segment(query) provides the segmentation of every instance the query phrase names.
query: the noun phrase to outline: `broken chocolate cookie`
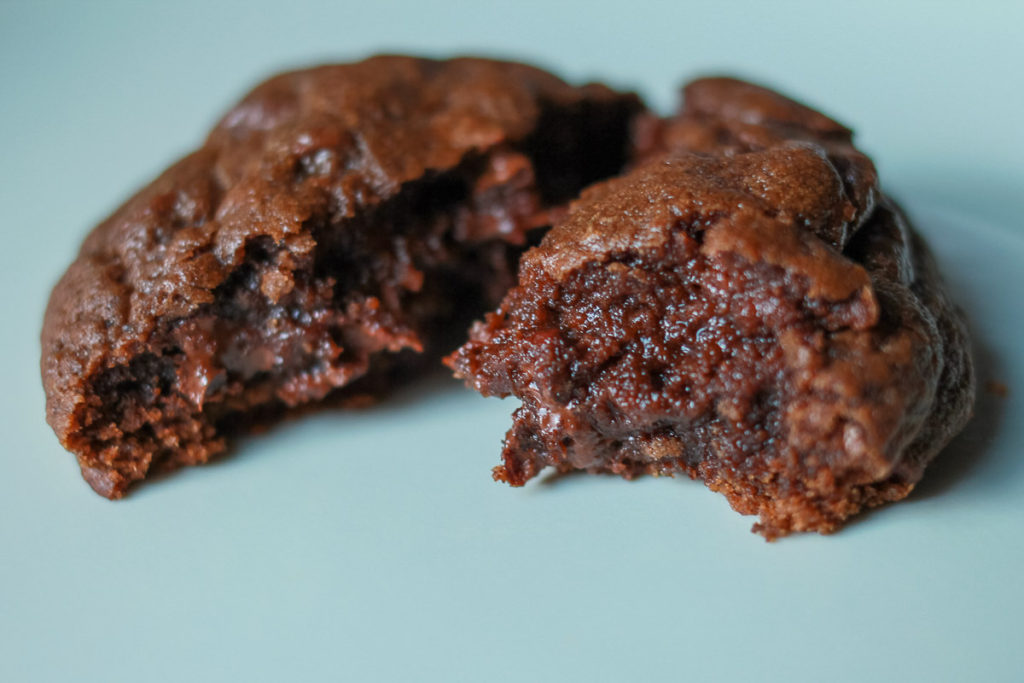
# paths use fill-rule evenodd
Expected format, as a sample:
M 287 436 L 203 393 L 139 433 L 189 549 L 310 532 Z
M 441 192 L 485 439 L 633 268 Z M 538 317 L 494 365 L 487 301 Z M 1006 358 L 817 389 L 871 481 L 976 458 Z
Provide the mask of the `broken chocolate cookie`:
M 763 88 L 730 79 L 706 79 L 687 87 L 683 112 L 669 120 L 648 119 L 639 130 L 636 167 L 625 176 L 594 185 L 519 263 L 519 280 L 498 309 L 472 328 L 470 341 L 446 360 L 458 375 L 483 394 L 521 398 L 494 478 L 519 487 L 545 468 L 613 473 L 627 477 L 684 473 L 723 493 L 737 511 L 761 517 L 754 529 L 770 539 L 796 531 L 832 532 L 858 511 L 907 496 L 929 462 L 968 419 L 975 387 L 964 322 L 945 294 L 928 251 L 895 204 L 880 193 L 873 164 L 852 146 L 850 131 L 825 116 Z
M 280 75 L 260 85 L 224 117 L 203 145 L 135 195 L 87 237 L 78 256 L 52 292 L 42 332 L 42 375 L 47 397 L 47 419 L 65 447 L 76 454 L 85 480 L 100 494 L 114 499 L 147 473 L 203 462 L 225 448 L 225 436 L 265 414 L 316 401 L 361 379 L 404 374 L 420 351 L 441 354 L 440 341 L 498 302 L 512 282 L 515 262 L 531 231 L 542 226 L 586 185 L 619 172 L 628 155 L 631 121 L 641 108 L 638 98 L 597 85 L 571 87 L 552 75 L 524 65 L 477 59 L 435 60 L 379 56 L 356 64 L 321 67 Z

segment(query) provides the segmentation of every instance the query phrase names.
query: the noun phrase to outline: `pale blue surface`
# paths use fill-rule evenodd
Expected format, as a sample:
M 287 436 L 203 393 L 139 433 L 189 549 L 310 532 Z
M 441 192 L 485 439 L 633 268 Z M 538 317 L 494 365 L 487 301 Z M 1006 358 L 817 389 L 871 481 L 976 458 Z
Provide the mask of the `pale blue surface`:
M 550 3 L 476 3 L 330 3 L 287 10 L 292 3 L 243 3 L 233 10 L 201 3 L 0 3 L 0 208 L 6 242 L 0 274 L 4 295 L 0 533 L 0 681 L 566 680 L 1023 681 L 1024 540 L 1024 357 L 1022 193 L 1024 182 L 1022 3 L 722 3 Z M 921 218 L 983 344 L 983 373 L 1011 386 L 1008 400 L 982 392 L 979 417 L 909 501 L 871 514 L 835 537 L 807 536 L 766 545 L 721 498 L 688 481 L 575 478 L 514 491 L 489 481 L 512 404 L 478 398 L 449 381 L 412 390 L 395 403 L 362 413 L 320 414 L 243 443 L 235 457 L 146 486 L 116 505 L 91 494 L 43 421 L 37 335 L 49 287 L 69 262 L 83 233 L 137 187 L 200 140 L 208 126 L 248 86 L 282 67 L 353 58 L 383 50 L 445 54 L 483 51 L 541 62 L 572 78 L 597 77 L 637 88 L 666 109 L 684 77 L 707 70 L 737 72 L 779 86 L 852 122 L 888 184 Z

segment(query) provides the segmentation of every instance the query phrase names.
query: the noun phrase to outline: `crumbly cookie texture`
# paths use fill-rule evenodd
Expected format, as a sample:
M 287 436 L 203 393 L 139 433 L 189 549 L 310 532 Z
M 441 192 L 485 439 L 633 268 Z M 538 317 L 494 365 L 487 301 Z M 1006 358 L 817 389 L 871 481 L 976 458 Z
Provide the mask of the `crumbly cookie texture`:
M 850 130 L 821 114 L 766 89 L 731 79 L 704 79 L 687 86 L 682 111 L 671 119 L 648 118 L 639 129 L 634 170 L 591 188 L 519 263 L 518 281 L 497 310 L 473 327 L 470 341 L 446 360 L 456 374 L 484 395 L 520 397 L 494 478 L 519 487 L 545 468 L 612 473 L 627 477 L 684 473 L 723 493 L 738 512 L 760 516 L 753 529 L 770 539 L 798 531 L 833 532 L 858 511 L 907 496 L 931 460 L 968 419 L 975 391 L 965 324 L 944 291 L 929 252 L 894 203 L 880 192 L 872 162 L 852 146 Z
M 582 187 L 620 171 L 628 156 L 631 122 L 641 108 L 638 98 L 597 85 L 572 87 L 546 72 L 520 64 L 474 59 L 440 61 L 390 56 L 284 74 L 262 83 L 224 117 L 201 148 L 175 164 L 93 230 L 51 296 L 42 331 L 42 375 L 47 397 L 47 419 L 63 445 L 77 456 L 84 477 L 99 494 L 115 499 L 149 473 L 203 462 L 224 448 L 226 435 L 283 410 L 321 400 L 341 387 L 379 385 L 412 372 L 423 352 L 438 357 L 447 338 L 497 302 L 512 283 L 516 259 L 535 229 L 545 226 Z

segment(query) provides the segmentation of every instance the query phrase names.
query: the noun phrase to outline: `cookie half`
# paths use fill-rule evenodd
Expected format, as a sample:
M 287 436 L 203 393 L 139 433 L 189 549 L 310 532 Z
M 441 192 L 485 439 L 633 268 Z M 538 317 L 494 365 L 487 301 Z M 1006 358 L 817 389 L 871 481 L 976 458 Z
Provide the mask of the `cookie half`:
M 760 518 L 754 529 L 770 539 L 797 531 L 833 532 L 859 510 L 905 497 L 922 476 L 926 465 L 966 422 L 973 402 L 974 381 L 964 321 L 945 293 L 930 254 L 897 206 L 880 192 L 872 162 L 852 146 L 850 130 L 819 113 L 758 86 L 729 79 L 707 79 L 689 85 L 682 113 L 668 120 L 649 119 L 638 143 L 635 169 L 591 188 L 520 262 L 517 283 L 496 311 L 474 326 L 470 341 L 446 360 L 459 377 L 485 395 L 521 398 L 494 478 L 519 487 L 546 468 L 611 473 L 623 476 L 686 474 L 725 494 L 734 509 Z
M 78 256 L 52 292 L 42 331 L 42 376 L 47 398 L 47 419 L 65 447 L 77 456 L 84 477 L 99 494 L 116 499 L 147 473 L 203 462 L 225 448 L 225 436 L 287 409 L 322 400 L 344 386 L 376 390 L 412 373 L 423 354 L 439 356 L 446 339 L 499 300 L 512 282 L 516 259 L 535 229 L 545 226 L 584 185 L 619 172 L 627 158 L 631 122 L 641 108 L 638 98 L 597 85 L 574 87 L 543 71 L 520 64 L 474 59 L 439 61 L 385 55 L 354 64 L 321 67 L 279 75 L 258 86 L 224 117 L 201 148 L 172 166 L 89 234 Z

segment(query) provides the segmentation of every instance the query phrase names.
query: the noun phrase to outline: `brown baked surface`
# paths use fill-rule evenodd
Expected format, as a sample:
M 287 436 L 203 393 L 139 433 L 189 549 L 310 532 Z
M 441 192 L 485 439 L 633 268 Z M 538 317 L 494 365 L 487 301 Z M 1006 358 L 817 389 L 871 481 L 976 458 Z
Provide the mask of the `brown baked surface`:
M 421 350 L 439 355 L 444 337 L 495 305 L 513 281 L 515 260 L 532 230 L 541 226 L 585 185 L 620 171 L 628 152 L 630 122 L 641 107 L 637 98 L 594 85 L 573 88 L 548 73 L 520 64 L 474 59 L 435 61 L 404 57 L 378 57 L 356 64 L 320 67 L 276 76 L 257 87 L 221 120 L 200 149 L 179 161 L 89 233 L 78 256 L 52 292 L 42 331 L 42 372 L 49 422 L 65 447 L 76 454 L 86 480 L 101 495 L 115 498 L 148 473 L 203 462 L 225 447 L 225 435 L 271 413 L 316 401 L 360 378 L 409 375 Z
M 859 510 L 905 497 L 921 477 L 927 464 L 966 422 L 973 402 L 974 382 L 964 323 L 946 296 L 929 253 L 897 207 L 879 192 L 874 165 L 851 145 L 851 131 L 823 115 L 768 90 L 732 79 L 705 79 L 687 86 L 681 114 L 667 120 L 647 119 L 637 142 L 637 165 L 629 174 L 592 187 L 520 262 L 518 282 L 495 313 L 473 327 L 470 341 L 446 360 L 458 375 L 483 394 L 521 398 L 494 477 L 518 487 L 547 467 L 633 476 L 684 473 L 725 494 L 736 511 L 761 517 L 754 529 L 770 539 L 796 531 L 832 532 Z

